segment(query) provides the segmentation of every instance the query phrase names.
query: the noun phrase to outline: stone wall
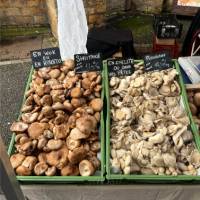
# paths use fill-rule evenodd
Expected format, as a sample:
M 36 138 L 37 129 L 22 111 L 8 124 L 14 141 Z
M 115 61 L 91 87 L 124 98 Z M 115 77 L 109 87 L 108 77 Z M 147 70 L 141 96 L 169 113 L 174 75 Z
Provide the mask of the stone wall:
M 0 0 L 0 24 L 3 25 L 36 25 L 47 24 L 48 22 L 46 11 L 45 0 Z
M 116 15 L 120 13 L 124 13 L 127 10 L 137 11 L 141 12 L 150 13 L 158 13 L 161 11 L 163 2 L 164 0 L 83 0 L 86 12 L 88 24 L 90 28 L 94 26 L 99 26 L 103 25 L 110 16 Z M 43 25 L 48 23 L 48 17 L 46 5 L 45 0 L 0 0 L 0 25 Z M 165 1 L 172 1 L 170 0 L 165 0 Z M 53 2 L 57 0 L 52 0 Z M 51 1 L 51 0 L 48 1 L 52 3 Z M 51 19 L 50 22 L 51 24 Z
M 105 21 L 106 17 L 105 18 L 106 8 L 106 0 L 83 0 L 86 13 L 87 17 L 87 19 L 89 27 L 98 26 L 103 25 Z

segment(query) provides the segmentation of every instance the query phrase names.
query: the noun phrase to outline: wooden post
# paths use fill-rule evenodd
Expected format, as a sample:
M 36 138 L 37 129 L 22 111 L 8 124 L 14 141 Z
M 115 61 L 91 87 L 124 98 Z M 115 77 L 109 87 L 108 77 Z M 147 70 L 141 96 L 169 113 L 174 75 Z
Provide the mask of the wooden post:
M 56 0 L 46 0 L 47 11 L 48 13 L 48 17 L 51 28 L 52 33 L 55 38 L 58 39 L 57 25 L 58 23 L 57 11 L 57 7 Z

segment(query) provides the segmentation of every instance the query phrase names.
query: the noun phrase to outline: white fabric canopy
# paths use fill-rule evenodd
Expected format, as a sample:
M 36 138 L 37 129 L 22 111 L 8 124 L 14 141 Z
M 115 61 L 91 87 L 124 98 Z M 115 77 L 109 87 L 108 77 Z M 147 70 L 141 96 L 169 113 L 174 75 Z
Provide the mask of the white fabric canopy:
M 74 58 L 74 54 L 83 53 L 87 53 L 86 45 L 87 39 L 88 29 L 84 6 L 82 0 L 57 0 L 58 14 L 58 37 L 61 56 L 62 60 L 65 60 L 70 58 Z

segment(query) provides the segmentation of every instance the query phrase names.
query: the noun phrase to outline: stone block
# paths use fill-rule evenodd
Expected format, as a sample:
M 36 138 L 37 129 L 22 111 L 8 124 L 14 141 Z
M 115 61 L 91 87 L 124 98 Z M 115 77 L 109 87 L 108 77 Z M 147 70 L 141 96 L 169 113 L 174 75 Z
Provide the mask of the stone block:
M 27 7 L 32 7 L 39 6 L 41 2 L 41 0 L 28 0 L 27 3 Z
M 5 15 L 8 16 L 20 16 L 21 14 L 21 12 L 19 8 L 6 8 L 5 11 Z
M 34 16 L 34 24 L 47 24 L 48 22 L 48 21 L 46 16 Z
M 25 7 L 28 1 L 29 0 L 7 0 L 7 5 L 9 2 L 10 7 L 12 7 L 15 8 L 13 7 L 18 8 Z
M 29 8 L 31 7 L 24 7 L 26 8 L 22 8 L 21 11 L 22 15 L 25 16 L 29 16 L 42 15 L 46 15 L 47 11 L 46 12 L 46 8 L 41 8 L 33 7 Z
M 33 23 L 33 17 L 31 16 L 16 16 L 15 19 L 17 25 L 32 25 Z

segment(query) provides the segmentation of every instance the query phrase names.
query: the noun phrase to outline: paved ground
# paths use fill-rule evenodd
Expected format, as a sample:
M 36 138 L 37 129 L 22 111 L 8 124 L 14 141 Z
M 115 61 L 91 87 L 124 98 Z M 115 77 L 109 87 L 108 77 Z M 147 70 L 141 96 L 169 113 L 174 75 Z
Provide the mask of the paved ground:
M 0 43 L 0 61 L 10 60 L 23 59 L 30 58 L 30 51 L 37 49 L 44 48 L 52 47 L 57 45 L 55 39 L 50 35 L 41 35 L 43 36 L 38 36 L 26 38 L 18 38 L 10 40 L 2 41 Z
M 3 136 L 3 138 L 6 144 L 8 144 L 11 137 L 11 134 L 9 130 L 10 123 L 17 119 L 18 115 L 20 109 L 23 96 L 23 93 L 28 75 L 30 70 L 31 64 L 30 62 L 20 62 L 22 63 L 13 62 L 13 64 L 7 63 L 9 64 L 3 63 L 5 64 L 0 64 L 0 132 Z

